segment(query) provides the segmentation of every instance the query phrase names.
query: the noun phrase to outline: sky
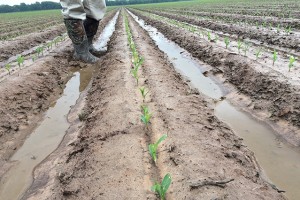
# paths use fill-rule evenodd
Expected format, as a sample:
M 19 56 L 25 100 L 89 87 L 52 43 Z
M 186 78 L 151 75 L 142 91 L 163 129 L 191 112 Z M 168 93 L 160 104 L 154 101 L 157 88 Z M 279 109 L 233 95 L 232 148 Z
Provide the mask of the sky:
M 46 1 L 59 2 L 59 0 L 0 0 L 0 5 L 19 5 L 20 3 L 33 4 L 31 3 Z

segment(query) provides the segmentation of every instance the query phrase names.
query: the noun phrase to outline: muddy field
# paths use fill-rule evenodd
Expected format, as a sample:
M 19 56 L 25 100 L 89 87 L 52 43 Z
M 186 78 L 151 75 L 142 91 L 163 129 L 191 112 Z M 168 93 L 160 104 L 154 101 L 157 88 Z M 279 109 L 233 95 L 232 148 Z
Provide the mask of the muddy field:
M 300 98 L 298 62 L 294 65 L 290 73 L 286 68 L 275 69 L 269 57 L 273 52 L 265 51 L 259 60 L 255 58 L 256 45 L 250 45 L 248 55 L 240 55 L 235 36 L 230 37 L 231 45 L 229 50 L 223 41 L 227 32 L 258 41 L 267 46 L 271 45 L 277 49 L 280 57 L 275 65 L 287 65 L 286 51 L 298 55 L 298 38 L 293 35 L 271 42 L 272 34 L 257 37 L 262 30 L 250 32 L 240 27 L 236 29 L 232 26 L 226 30 L 227 25 L 217 26 L 222 22 L 204 23 L 194 18 L 174 14 L 170 12 L 133 7 L 116 9 L 108 12 L 100 25 L 96 42 L 99 48 L 106 48 L 101 42 L 106 37 L 110 37 L 107 47 L 107 51 L 96 64 L 91 65 L 72 60 L 72 44 L 67 37 L 35 60 L 31 60 L 31 53 L 27 51 L 45 41 L 50 41 L 64 33 L 64 29 L 42 33 L 39 40 L 29 34 L 11 42 L 2 43 L 7 48 L 1 48 L 1 63 L 7 63 L 14 54 L 26 53 L 24 66 L 19 68 L 15 62 L 11 72 L 1 72 L 0 92 L 4 94 L 0 98 L 0 199 L 147 199 L 160 199 L 158 194 L 150 190 L 155 182 L 161 182 L 167 173 L 171 175 L 171 184 L 165 199 L 296 199 L 300 198 L 297 187 L 300 164 L 296 159 L 300 154 L 299 148 L 300 142 L 299 122 Z M 42 147 L 37 151 L 30 142 L 40 130 L 40 135 L 47 135 L 48 129 L 54 133 L 60 132 L 56 143 L 51 149 L 41 140 L 52 140 L 53 136 L 39 140 Z M 258 137 L 252 143 L 234 127 L 240 123 L 251 124 L 250 128 L 238 127 L 250 135 L 253 131 L 258 133 Z M 153 144 L 166 133 L 168 137 L 158 145 L 156 163 L 149 153 L 148 145 Z M 210 32 L 214 38 L 219 33 L 219 40 L 209 41 L 202 35 L 197 33 L 201 28 L 209 28 L 212 32 L 222 28 L 222 33 Z M 270 132 L 273 144 L 265 143 L 255 146 L 251 145 L 268 139 L 262 135 L 266 132 Z M 23 165 L 28 169 L 28 174 L 21 173 L 20 177 L 26 177 L 24 183 L 14 179 L 22 170 Z M 184 71 L 190 67 L 184 64 L 183 59 L 197 67 L 197 73 Z M 10 55 L 4 49 L 13 49 L 18 40 L 22 48 Z M 234 123 L 228 122 L 229 117 L 223 114 L 236 115 L 240 121 L 233 119 Z M 62 102 L 67 103 L 71 100 L 70 104 L 66 104 L 64 114 L 59 107 Z M 283 152 L 290 155 L 279 155 L 274 164 L 272 157 Z M 209 82 L 207 86 L 197 82 L 200 78 Z M 221 106 L 229 104 L 228 108 L 223 111 Z M 280 170 L 290 174 L 278 175 Z M 178 56 L 171 55 L 171 51 L 178 52 Z M 146 89 L 146 95 L 142 95 L 141 89 Z M 52 117 L 54 121 L 45 125 Z M 280 167 L 280 163 L 291 163 Z M 27 147 L 29 153 L 22 153 Z M 268 152 L 262 156 L 259 152 Z M 179 23 L 188 23 L 183 26 Z

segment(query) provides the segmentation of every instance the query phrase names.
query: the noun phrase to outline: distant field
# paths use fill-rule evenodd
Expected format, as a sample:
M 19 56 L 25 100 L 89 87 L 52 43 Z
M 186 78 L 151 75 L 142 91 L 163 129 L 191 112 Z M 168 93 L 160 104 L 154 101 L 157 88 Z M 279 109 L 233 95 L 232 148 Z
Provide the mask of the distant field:
M 31 33 L 40 31 L 63 23 L 63 19 L 60 10 L 45 10 L 43 11 L 18 12 L 14 13 L 4 13 L 0 14 L 0 40 L 7 40 L 12 39 L 19 36 L 24 35 Z M 107 12 L 115 8 L 117 7 L 108 7 Z
M 195 1 L 188 1 L 176 2 L 153 4 L 144 4 L 132 6 L 138 8 L 151 8 L 164 9 L 168 8 L 184 10 L 192 10 L 212 12 L 221 13 L 231 13 L 249 15 L 266 16 L 270 16 L 286 18 L 300 18 L 300 1 L 295 0 L 285 1 L 274 0 L 276 1 L 266 0 L 262 1 L 258 0 L 247 1 L 243 0 L 197 0 Z
M 60 10 L 49 10 L 45 11 L 38 11 L 24 12 L 10 13 L 0 14 L 0 40 L 6 40 L 14 38 L 18 36 L 23 35 L 30 33 L 35 32 L 46 29 L 53 26 L 60 24 L 63 22 L 61 17 Z

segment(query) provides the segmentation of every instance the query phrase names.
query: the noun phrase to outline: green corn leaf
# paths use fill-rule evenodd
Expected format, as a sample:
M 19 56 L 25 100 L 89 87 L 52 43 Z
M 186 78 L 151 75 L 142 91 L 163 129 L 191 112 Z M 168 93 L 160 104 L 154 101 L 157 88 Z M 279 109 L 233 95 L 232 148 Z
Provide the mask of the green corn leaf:
M 167 174 L 166 174 L 162 182 L 162 188 L 164 195 L 166 193 L 171 183 L 171 177 L 169 173 Z
M 164 135 L 160 137 L 161 138 L 157 141 L 156 145 L 158 145 L 159 144 L 167 138 L 167 134 L 164 134 Z

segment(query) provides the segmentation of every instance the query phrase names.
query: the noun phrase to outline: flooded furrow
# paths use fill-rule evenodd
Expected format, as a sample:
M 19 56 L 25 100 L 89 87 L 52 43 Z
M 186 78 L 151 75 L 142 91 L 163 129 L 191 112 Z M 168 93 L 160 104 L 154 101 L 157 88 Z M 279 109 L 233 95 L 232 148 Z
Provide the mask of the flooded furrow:
M 0 199 L 11 200 L 19 199 L 32 182 L 32 175 L 34 168 L 58 147 L 70 125 L 67 119 L 69 113 L 72 106 L 74 106 L 82 91 L 84 91 L 92 78 L 93 74 L 96 69 L 92 66 L 81 69 L 73 69 L 69 72 L 74 76 L 66 83 L 63 94 L 48 110 L 45 115 L 44 119 L 25 141 L 21 148 L 14 154 L 10 160 L 12 162 L 12 166 L 5 176 L 1 178 L 0 185 Z M 117 12 L 113 19 L 107 24 L 97 41 L 102 41 L 97 43 L 97 48 L 101 49 L 105 49 L 108 42 L 115 29 L 116 22 L 119 12 Z
M 300 199 L 300 191 L 298 187 L 300 184 L 300 152 L 298 148 L 293 147 L 276 137 L 277 133 L 265 123 L 255 119 L 249 114 L 239 110 L 232 105 L 226 99 L 217 103 L 215 107 L 215 115 L 222 121 L 230 126 L 230 127 L 236 134 L 244 139 L 244 143 L 254 152 L 257 159 L 264 172 L 267 176 L 269 180 L 281 189 L 286 191 L 286 194 L 289 199 L 294 200 Z M 202 71 L 205 70 L 198 60 L 197 62 L 186 50 L 181 48 L 174 42 L 169 40 L 155 28 L 149 25 L 145 25 L 144 21 L 128 11 L 133 18 L 138 22 L 140 26 L 146 30 L 158 46 L 158 48 L 166 54 L 176 70 L 189 80 L 192 86 L 196 88 L 202 93 L 214 99 L 219 99 L 224 95 L 223 88 L 210 78 L 203 75 Z
M 15 163 L 6 175 L 1 179 L 0 192 L 0 199 L 18 199 L 32 181 L 32 171 L 36 165 L 40 163 L 44 159 L 55 149 L 62 139 L 69 126 L 69 124 L 66 118 L 71 106 L 75 105 L 80 93 L 79 89 L 80 83 L 80 72 L 75 72 L 73 77 L 67 83 L 63 94 L 46 113 L 45 118 L 35 131 L 28 137 L 21 148 L 15 153 L 11 159 L 11 161 Z

